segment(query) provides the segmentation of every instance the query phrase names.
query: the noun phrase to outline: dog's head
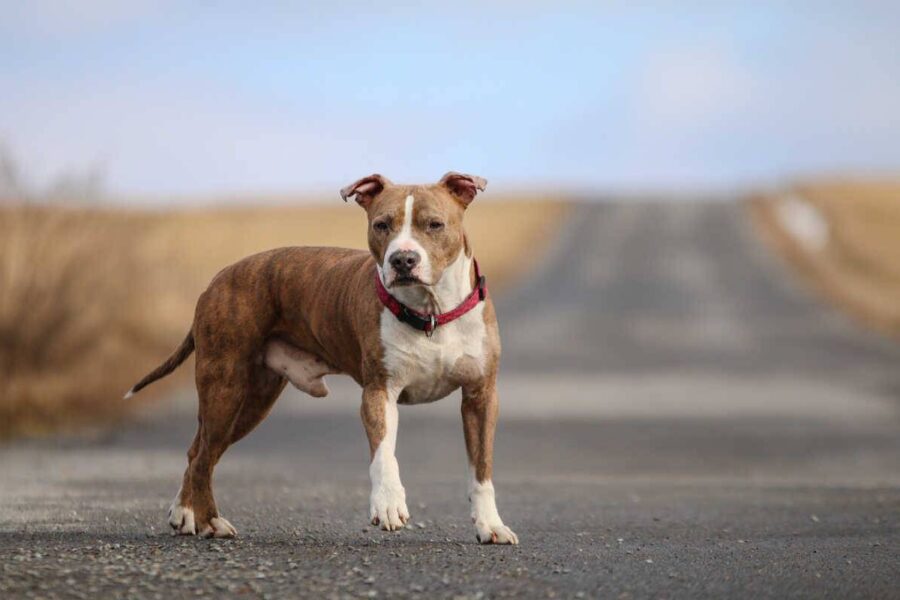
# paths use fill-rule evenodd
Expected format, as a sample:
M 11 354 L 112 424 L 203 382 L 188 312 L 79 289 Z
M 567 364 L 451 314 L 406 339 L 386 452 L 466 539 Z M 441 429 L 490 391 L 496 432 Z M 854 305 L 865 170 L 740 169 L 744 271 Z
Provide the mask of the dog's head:
M 385 287 L 416 286 L 430 286 L 440 281 L 444 271 L 465 249 L 465 235 L 462 224 L 464 211 L 474 199 L 479 190 L 484 190 L 487 183 L 483 178 L 471 175 L 449 172 L 438 183 L 429 185 L 395 185 L 382 175 L 374 174 L 359 180 L 341 190 L 341 196 L 345 201 L 351 197 L 366 210 L 368 218 L 368 246 L 380 267 Z

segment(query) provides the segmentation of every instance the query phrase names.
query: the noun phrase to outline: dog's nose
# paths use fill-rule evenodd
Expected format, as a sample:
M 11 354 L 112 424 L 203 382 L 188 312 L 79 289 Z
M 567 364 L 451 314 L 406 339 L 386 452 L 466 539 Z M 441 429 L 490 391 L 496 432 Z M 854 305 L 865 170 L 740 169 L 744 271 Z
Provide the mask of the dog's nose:
M 405 274 L 411 272 L 419 263 L 421 258 L 418 252 L 414 251 L 408 251 L 398 250 L 391 255 L 390 259 L 390 263 L 396 272 Z

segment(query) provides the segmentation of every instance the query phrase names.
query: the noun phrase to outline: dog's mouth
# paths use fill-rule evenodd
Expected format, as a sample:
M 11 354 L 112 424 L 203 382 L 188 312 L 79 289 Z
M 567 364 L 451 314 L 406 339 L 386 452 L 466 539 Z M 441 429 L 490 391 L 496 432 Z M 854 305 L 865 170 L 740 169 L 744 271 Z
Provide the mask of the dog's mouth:
M 416 285 L 426 285 L 419 277 L 410 274 L 396 275 L 391 284 L 391 287 L 406 287 Z

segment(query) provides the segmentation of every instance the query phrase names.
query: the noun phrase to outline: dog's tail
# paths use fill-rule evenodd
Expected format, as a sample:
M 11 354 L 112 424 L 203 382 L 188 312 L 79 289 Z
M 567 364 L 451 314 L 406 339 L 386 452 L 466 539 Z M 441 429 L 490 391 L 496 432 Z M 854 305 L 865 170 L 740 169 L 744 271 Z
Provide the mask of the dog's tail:
M 195 344 L 192 332 L 189 332 L 182 343 L 172 354 L 167 360 L 144 377 L 131 388 L 123 398 L 128 399 L 143 388 L 159 379 L 168 375 L 172 372 L 192 354 L 195 348 Z

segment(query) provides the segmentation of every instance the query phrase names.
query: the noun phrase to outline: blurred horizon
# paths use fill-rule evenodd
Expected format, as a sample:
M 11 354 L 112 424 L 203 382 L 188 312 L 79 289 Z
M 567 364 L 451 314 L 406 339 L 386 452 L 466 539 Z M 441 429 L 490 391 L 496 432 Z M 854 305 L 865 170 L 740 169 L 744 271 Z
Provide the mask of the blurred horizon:
M 299 8 L 266 1 L 249 10 L 231 2 L 209 5 L 92 0 L 71 5 L 60 2 L 0 3 L 0 142 L 19 162 L 33 186 L 68 173 L 98 173 L 107 197 L 134 204 L 212 196 L 263 197 L 292 192 L 330 193 L 365 173 L 380 172 L 399 182 L 432 181 L 449 169 L 484 174 L 495 191 L 528 189 L 590 192 L 715 191 L 774 185 L 788 178 L 851 174 L 897 174 L 900 165 L 900 6 L 887 3 L 822 3 L 684 4 L 653 3 L 640 7 L 609 3 L 496 2 L 444 8 L 425 3 L 344 3 L 340 9 L 321 2 Z

